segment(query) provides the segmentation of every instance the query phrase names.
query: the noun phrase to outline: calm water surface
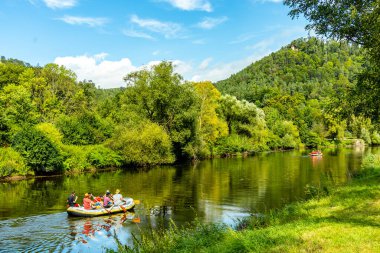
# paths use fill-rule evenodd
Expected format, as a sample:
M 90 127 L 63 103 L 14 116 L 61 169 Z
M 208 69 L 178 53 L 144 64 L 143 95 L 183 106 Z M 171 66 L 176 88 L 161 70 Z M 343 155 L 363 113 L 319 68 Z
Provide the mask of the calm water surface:
M 132 243 L 132 234 L 138 235 L 141 228 L 160 228 L 169 226 L 171 220 L 180 225 L 186 225 L 197 217 L 202 222 L 223 222 L 233 226 L 237 219 L 248 215 L 280 207 L 287 203 L 305 198 L 305 185 L 340 184 L 347 182 L 351 173 L 360 168 L 361 158 L 368 153 L 380 153 L 379 147 L 370 149 L 347 149 L 323 150 L 324 157 L 310 157 L 300 151 L 265 153 L 246 158 L 215 159 L 193 164 L 177 166 L 164 166 L 145 171 L 133 172 L 117 171 L 66 177 L 59 177 L 0 183 L 0 252 L 104 252 L 106 247 L 116 249 L 113 236 L 115 232 L 122 243 Z M 133 212 L 106 217 L 86 218 L 67 217 L 65 203 L 70 191 L 75 190 L 81 202 L 82 196 L 87 192 L 100 195 L 108 189 L 114 192 L 117 188 L 121 190 L 124 196 L 129 196 L 140 201 Z

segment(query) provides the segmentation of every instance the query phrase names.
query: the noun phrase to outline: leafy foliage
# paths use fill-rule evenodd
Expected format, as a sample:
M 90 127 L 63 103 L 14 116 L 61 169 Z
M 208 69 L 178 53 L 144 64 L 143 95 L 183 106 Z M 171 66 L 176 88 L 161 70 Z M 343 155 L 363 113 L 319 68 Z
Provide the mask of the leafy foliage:
M 137 71 L 128 75 L 123 79 L 127 82 L 128 87 L 125 91 L 121 99 L 122 107 L 137 114 L 150 121 L 162 126 L 169 135 L 174 147 L 174 151 L 178 157 L 184 155 L 182 151 L 185 146 L 195 139 L 196 131 L 197 107 L 197 98 L 192 85 L 188 84 L 182 84 L 182 77 L 174 72 L 172 63 L 168 62 L 163 62 L 152 67 L 152 71 L 146 70 Z
M 379 120 L 380 117 L 378 100 L 380 96 L 380 71 L 380 9 L 380 2 L 376 0 L 360 0 L 356 1 L 346 0 L 320 1 L 310 0 L 286 0 L 283 2 L 291 8 L 290 15 L 294 18 L 303 15 L 310 23 L 305 27 L 314 31 L 318 34 L 332 38 L 353 42 L 360 45 L 365 49 L 366 56 L 366 63 L 364 69 L 360 74 L 358 84 L 351 94 L 354 99 L 352 104 L 357 112 L 361 112 L 375 120 Z
M 337 143 L 343 142 L 346 133 L 355 138 L 364 138 L 367 143 L 371 143 L 372 132 L 377 129 L 366 117 L 362 117 L 359 124 L 362 131 L 357 131 L 352 128 L 352 118 L 355 118 L 352 105 L 353 101 L 352 93 L 356 88 L 357 75 L 362 71 L 363 51 L 359 46 L 342 42 L 328 41 L 327 42 L 313 38 L 296 40 L 280 50 L 254 63 L 227 79 L 214 84 L 225 96 L 232 95 L 241 100 L 243 99 L 260 107 L 265 113 L 265 120 L 268 130 L 262 129 L 260 135 L 265 136 L 267 145 L 272 148 L 290 148 L 298 146 L 300 142 L 312 147 L 325 144 L 327 139 L 331 140 Z M 292 135 L 285 135 L 281 133 L 281 122 L 288 122 L 294 126 Z M 231 108 L 232 104 L 226 107 Z M 225 117 L 232 117 L 226 114 Z
M 102 145 L 91 145 L 83 146 L 67 145 L 63 145 L 62 147 L 64 159 L 63 166 L 66 173 L 78 173 L 94 169 L 95 168 L 117 167 L 122 165 L 122 158 L 114 151 Z
M 206 81 L 193 83 L 184 81 L 180 75 L 174 72 L 173 63 L 165 62 L 129 74 L 124 78 L 127 88 L 102 90 L 89 80 L 77 81 L 75 73 L 61 66 L 49 64 L 43 67 L 34 67 L 17 60 L 1 58 L 0 69 L 0 144 L 5 147 L 12 145 L 25 159 L 27 166 L 40 173 L 64 170 L 67 174 L 111 166 L 166 164 L 185 158 L 197 159 L 215 156 L 227 156 L 243 152 L 247 153 L 273 149 L 291 149 L 304 145 L 312 147 L 333 143 L 345 145 L 355 143 L 380 144 L 380 137 L 377 121 L 376 86 L 374 77 L 380 72 L 374 63 L 376 52 L 356 44 L 307 38 L 295 40 L 290 44 L 251 65 L 227 79 L 214 84 Z M 364 107 L 367 102 L 371 117 L 359 110 L 351 110 L 359 106 Z M 367 93 L 366 98 L 361 98 L 363 91 Z
M 57 127 L 63 134 L 63 143 L 67 144 L 78 145 L 84 145 L 97 144 L 101 143 L 111 136 L 112 132 L 112 123 L 106 120 L 102 119 L 97 115 L 93 113 L 89 112 L 85 112 L 79 115 L 68 116 L 62 115 L 59 119 L 57 123 Z
M 51 141 L 40 131 L 34 128 L 29 126 L 22 129 L 15 135 L 13 140 L 12 147 L 22 155 L 25 159 L 28 166 L 33 169 L 36 173 L 55 172 L 60 172 L 62 168 L 62 157 L 58 149 L 55 144 Z
M 166 164 L 174 162 L 174 157 L 172 153 L 172 145 L 169 136 L 163 128 L 155 123 L 147 122 L 143 122 L 138 126 L 123 126 L 118 128 L 115 132 L 114 136 L 109 140 L 108 145 L 111 149 L 116 150 L 121 156 L 125 164 L 142 165 Z
M 31 173 L 30 169 L 26 166 L 26 163 L 23 157 L 17 152 L 13 149 L 9 147 L 7 148 L 0 148 L 0 178 L 3 177 L 15 175 L 23 175 L 31 174 Z

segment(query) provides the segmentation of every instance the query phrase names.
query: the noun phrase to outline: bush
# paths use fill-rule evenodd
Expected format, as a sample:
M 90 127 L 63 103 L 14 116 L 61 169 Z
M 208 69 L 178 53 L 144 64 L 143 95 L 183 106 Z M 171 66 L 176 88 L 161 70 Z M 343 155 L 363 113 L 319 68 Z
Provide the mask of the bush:
M 82 172 L 89 169 L 98 168 L 113 167 L 120 166 L 122 158 L 114 151 L 108 148 L 101 145 L 81 146 L 67 145 L 63 145 L 64 154 L 65 158 L 63 165 L 66 172 L 73 173 L 77 173 Z
M 87 158 L 91 165 L 92 165 L 98 168 L 112 167 L 116 167 L 121 165 L 122 163 L 122 158 L 114 151 L 113 150 L 102 145 L 95 145 L 97 146 L 92 146 L 88 151 Z
M 53 124 L 49 123 L 41 123 L 37 125 L 36 124 L 36 129 L 37 129 L 45 134 L 46 137 L 50 139 L 53 143 L 57 145 L 61 145 L 62 143 L 62 139 L 63 137 L 61 133 Z
M 321 145 L 322 144 L 322 140 L 320 136 L 316 133 L 312 131 L 309 131 L 307 135 L 308 135 L 306 141 L 305 145 L 308 147 L 317 147 Z
M 362 165 L 362 169 L 380 169 L 380 155 L 368 154 L 363 160 Z
M 172 152 L 172 145 L 169 136 L 162 127 L 154 123 L 148 122 L 140 124 L 142 125 L 126 128 L 128 127 L 121 127 L 115 131 L 114 136 L 109 141 L 107 145 L 112 149 L 118 152 L 121 156 L 126 164 L 145 165 L 150 165 L 170 163 L 174 162 L 174 156 Z
M 233 134 L 233 135 L 219 139 L 217 143 L 215 148 L 215 152 L 217 155 L 221 155 L 230 154 L 249 151 L 253 151 L 254 147 L 251 142 L 249 138 L 246 137 Z
M 18 152 L 11 148 L 0 148 L 0 177 L 5 177 L 15 175 L 20 175 L 24 176 L 32 173 L 26 165 L 26 163 L 24 159 Z
M 361 166 L 361 170 L 355 173 L 354 172 L 354 177 L 359 178 L 364 178 L 378 175 L 379 173 L 380 175 L 380 155 L 379 155 L 370 154 L 365 157 L 364 158 Z
M 13 140 L 12 147 L 22 155 L 25 159 L 27 164 L 33 171 L 38 173 L 49 172 L 57 172 L 61 171 L 62 167 L 62 158 L 60 153 L 56 145 L 50 140 L 40 131 L 33 127 L 25 127 L 15 135 Z
M 375 145 L 380 145 L 380 134 L 376 131 L 375 130 L 372 134 L 371 138 L 372 140 L 372 144 Z
M 86 146 L 64 145 L 62 147 L 64 156 L 64 160 L 63 165 L 65 172 L 70 173 L 79 173 L 85 171 L 85 170 L 93 168 L 91 164 L 87 159 L 87 155 Z
M 63 116 L 58 120 L 57 125 L 58 129 L 63 133 L 63 143 L 71 145 L 86 145 L 99 144 L 103 142 L 112 135 L 112 130 L 113 128 L 111 123 L 104 119 L 102 119 L 97 115 L 93 113 L 83 113 L 82 115 L 76 116 Z

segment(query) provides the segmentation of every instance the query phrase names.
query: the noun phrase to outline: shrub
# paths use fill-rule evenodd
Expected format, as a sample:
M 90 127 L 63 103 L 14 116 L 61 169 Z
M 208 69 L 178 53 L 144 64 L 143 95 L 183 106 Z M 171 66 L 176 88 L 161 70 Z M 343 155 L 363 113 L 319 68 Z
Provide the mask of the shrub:
M 65 158 L 63 165 L 66 172 L 75 173 L 83 172 L 83 171 L 95 168 L 100 168 L 120 166 L 122 158 L 114 151 L 102 145 L 75 146 L 73 145 L 63 145 L 64 154 Z
M 46 137 L 50 139 L 53 143 L 57 145 L 61 145 L 62 143 L 62 139 L 63 137 L 61 133 L 53 124 L 49 123 L 41 123 L 37 125 L 36 124 L 36 129 L 37 129 L 45 134 Z
M 94 166 L 98 168 L 111 167 L 116 167 L 121 165 L 122 163 L 121 161 L 122 159 L 115 151 L 102 145 L 95 145 L 97 146 L 93 146 L 88 150 L 87 157 L 88 161 Z
M 66 173 L 79 173 L 85 171 L 86 169 L 90 169 L 93 168 L 87 158 L 86 146 L 64 145 L 62 146 L 64 157 L 63 167 Z
M 380 155 L 379 155 L 370 154 L 365 157 L 364 158 L 361 166 L 361 170 L 355 173 L 354 176 L 354 177 L 361 178 L 370 177 L 374 175 L 378 175 L 380 172 Z
M 240 136 L 234 134 L 227 137 L 219 139 L 215 148 L 215 153 L 219 155 L 229 154 L 248 151 L 253 151 L 254 149 L 253 145 L 251 143 L 250 139 L 244 136 Z
M 12 147 L 22 155 L 25 159 L 28 166 L 34 171 L 38 173 L 45 172 L 56 172 L 61 171 L 62 167 L 62 158 L 60 153 L 58 149 L 54 143 L 50 140 L 40 131 L 33 127 L 26 127 L 21 130 L 15 135 L 13 140 Z
M 322 144 L 322 140 L 320 136 L 316 133 L 312 131 L 309 131 L 307 135 L 308 135 L 306 141 L 305 145 L 308 147 L 317 147 L 321 145 Z
M 98 144 L 103 142 L 112 135 L 112 130 L 113 128 L 111 123 L 104 119 L 102 119 L 97 115 L 93 113 L 84 113 L 78 116 L 63 116 L 58 120 L 57 125 L 58 129 L 63 133 L 63 143 L 73 145 L 87 145 Z
M 372 134 L 371 138 L 372 140 L 372 144 L 375 145 L 380 145 L 380 134 L 376 131 L 375 130 Z
M 11 148 L 0 148 L 0 177 L 5 177 L 15 175 L 21 175 L 23 176 L 28 174 L 32 172 L 29 169 L 26 165 L 26 163 L 24 159 L 18 152 Z
M 147 122 L 147 123 L 132 127 L 121 127 L 115 131 L 114 136 L 109 140 L 108 145 L 110 148 L 118 152 L 121 156 L 126 164 L 145 165 L 149 165 L 170 163 L 174 162 L 174 156 L 172 152 L 172 145 L 169 136 L 163 128 L 155 123 Z

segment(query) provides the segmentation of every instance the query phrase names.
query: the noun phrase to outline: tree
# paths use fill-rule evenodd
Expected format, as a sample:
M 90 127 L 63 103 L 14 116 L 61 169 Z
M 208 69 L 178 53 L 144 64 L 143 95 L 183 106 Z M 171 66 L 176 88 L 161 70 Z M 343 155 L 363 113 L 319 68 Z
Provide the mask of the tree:
M 265 128 L 265 115 L 262 109 L 259 109 L 256 105 L 245 100 L 240 101 L 236 97 L 228 95 L 224 95 L 219 99 L 220 105 L 219 111 L 226 121 L 228 126 L 229 134 L 235 133 L 245 135 L 248 137 L 252 137 L 254 128 Z
M 175 152 L 178 157 L 183 155 L 183 149 L 195 139 L 196 133 L 197 107 L 197 98 L 192 85 L 186 83 L 182 84 L 182 77 L 178 74 L 174 73 L 174 68 L 171 62 L 161 62 L 160 64 L 153 66 L 150 71 L 146 69 L 129 74 L 124 78 L 128 86 L 125 90 L 121 102 L 123 109 L 132 111 L 151 121 L 160 125 L 168 132 L 173 143 Z
M 118 152 L 124 161 L 125 164 L 140 165 L 150 165 L 170 163 L 174 162 L 174 157 L 172 153 L 172 145 L 169 136 L 163 128 L 157 124 L 145 121 L 136 126 L 121 126 L 117 128 L 113 137 L 109 140 L 107 145 L 112 149 Z
M 10 147 L 6 147 L 8 148 L 0 148 L 0 177 L 12 176 L 13 174 L 18 175 L 23 175 L 32 174 L 29 169 L 26 165 L 26 163 L 23 157 L 16 151 Z
M 199 98 L 200 104 L 200 110 L 198 118 L 198 128 L 202 140 L 209 145 L 211 145 L 219 138 L 228 135 L 228 128 L 226 122 L 219 118 L 217 112 L 219 105 L 218 101 L 221 95 L 219 91 L 213 86 L 211 82 L 205 81 L 207 82 L 202 82 L 194 83 L 195 90 Z
M 35 123 L 37 119 L 37 115 L 35 109 L 35 108 L 32 104 L 29 91 L 25 87 L 18 85 L 13 84 L 9 84 L 0 91 L 0 107 L 4 108 L 2 113 L 7 120 L 8 120 L 12 127 L 21 125 L 25 123 Z
M 15 135 L 12 143 L 12 147 L 17 151 L 25 158 L 27 165 L 37 173 L 56 172 L 60 172 L 62 169 L 62 157 L 58 149 L 55 144 L 51 141 L 40 131 L 31 126 L 27 126 L 22 129 Z
M 67 144 L 80 145 L 98 144 L 104 141 L 112 135 L 113 129 L 112 122 L 108 121 L 110 120 L 100 118 L 97 114 L 89 111 L 85 111 L 78 115 L 69 115 L 71 116 L 62 115 L 57 121 L 57 126 L 59 130 L 63 133 L 63 143 Z
M 362 45 L 369 57 L 365 65 L 365 69 L 361 74 L 358 80 L 358 84 L 352 95 L 356 111 L 364 114 L 376 120 L 380 119 L 379 105 L 378 101 L 380 97 L 380 5 L 380 0 L 359 0 L 355 1 L 349 0 L 333 0 L 329 1 L 319 0 L 286 0 L 283 2 L 291 8 L 290 15 L 294 18 L 303 15 L 311 23 L 306 26 L 307 29 L 315 31 L 317 34 L 340 40 L 345 40 Z

